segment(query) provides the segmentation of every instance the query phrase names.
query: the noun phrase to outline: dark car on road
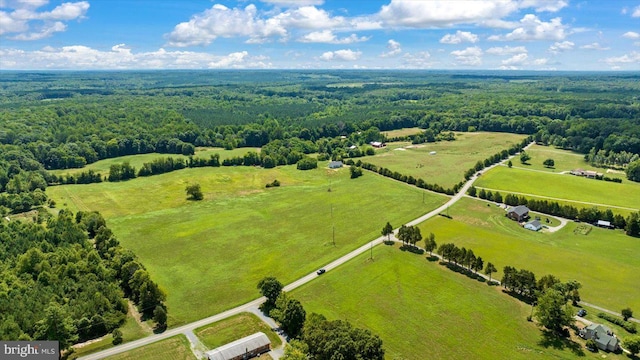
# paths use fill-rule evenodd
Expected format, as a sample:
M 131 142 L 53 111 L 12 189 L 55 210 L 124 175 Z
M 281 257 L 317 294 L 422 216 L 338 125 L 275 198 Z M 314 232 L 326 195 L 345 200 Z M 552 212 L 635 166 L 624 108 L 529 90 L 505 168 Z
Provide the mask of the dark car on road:
M 587 312 L 585 309 L 580 309 L 577 314 L 577 316 L 583 317 L 584 316 L 588 313 Z
M 320 275 L 325 273 L 327 271 L 324 269 L 320 269 L 318 270 L 317 271 L 317 275 Z

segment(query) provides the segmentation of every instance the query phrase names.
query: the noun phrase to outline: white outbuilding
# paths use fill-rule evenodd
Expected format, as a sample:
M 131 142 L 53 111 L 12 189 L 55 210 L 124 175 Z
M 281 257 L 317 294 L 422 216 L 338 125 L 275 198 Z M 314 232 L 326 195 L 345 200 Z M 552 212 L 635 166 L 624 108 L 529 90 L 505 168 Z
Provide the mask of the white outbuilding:
M 206 352 L 206 355 L 209 360 L 241 360 L 255 357 L 270 351 L 270 341 L 266 334 L 259 332 Z

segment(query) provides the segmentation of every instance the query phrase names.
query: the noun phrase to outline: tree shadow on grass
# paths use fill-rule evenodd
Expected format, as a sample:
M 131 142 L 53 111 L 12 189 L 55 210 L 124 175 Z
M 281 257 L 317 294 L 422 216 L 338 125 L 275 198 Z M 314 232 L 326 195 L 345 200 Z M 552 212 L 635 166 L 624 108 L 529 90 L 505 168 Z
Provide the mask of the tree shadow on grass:
M 436 256 L 430 255 L 432 256 L 428 256 L 427 255 L 426 260 L 430 262 L 435 262 L 439 260 L 440 259 Z
M 532 305 L 535 301 L 535 300 L 528 296 L 523 295 L 509 290 L 503 289 L 502 292 L 525 303 L 529 305 Z
M 538 343 L 541 346 L 548 348 L 552 348 L 556 349 L 561 350 L 569 349 L 573 354 L 581 357 L 585 357 L 585 353 L 581 345 L 567 337 L 564 337 L 555 332 L 546 329 L 542 331 L 542 335 Z
M 409 252 L 420 255 L 424 254 L 424 250 L 414 246 L 410 245 L 402 245 L 399 249 L 402 251 Z

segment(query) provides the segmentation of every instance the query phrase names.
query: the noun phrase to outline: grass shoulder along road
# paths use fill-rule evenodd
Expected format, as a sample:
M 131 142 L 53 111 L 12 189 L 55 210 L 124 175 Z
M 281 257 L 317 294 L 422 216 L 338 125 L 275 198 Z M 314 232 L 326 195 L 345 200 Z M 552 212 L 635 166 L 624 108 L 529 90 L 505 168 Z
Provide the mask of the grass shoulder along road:
M 266 334 L 271 342 L 271 347 L 274 348 L 281 346 L 282 342 L 279 336 L 265 323 L 254 314 L 250 313 L 241 313 L 226 319 L 194 330 L 194 332 L 207 348 L 213 349 L 258 332 L 262 332 Z
M 592 359 L 600 358 L 601 354 L 595 355 L 581 349 L 576 343 L 560 342 L 545 336 L 534 323 L 525 321 L 531 310 L 530 306 L 502 293 L 499 289 L 451 271 L 435 262 L 427 262 L 424 256 L 399 251 L 397 246 L 380 245 L 373 250 L 373 260 L 369 260 L 369 253 L 363 254 L 342 266 L 339 271 L 330 272 L 320 278 L 293 291 L 292 296 L 301 301 L 307 312 L 316 312 L 324 315 L 329 319 L 344 319 L 359 327 L 370 329 L 382 338 L 388 359 L 494 359 L 498 358 L 509 359 L 573 359 L 577 358 Z M 622 358 L 614 354 L 613 359 Z
M 505 211 L 494 205 L 488 207 L 486 202 L 464 197 L 449 209 L 452 219 L 438 217 L 428 220 L 420 225 L 422 234 L 434 233 L 438 244 L 452 242 L 458 246 L 473 250 L 476 256 L 481 256 L 485 263 L 492 262 L 499 271 L 493 277 L 501 279 L 503 267 L 508 265 L 533 271 L 538 278 L 551 273 L 564 281 L 575 279 L 583 285 L 580 291 L 583 300 L 616 311 L 625 307 L 640 308 L 640 290 L 636 285 L 640 264 L 637 260 L 637 255 L 640 250 L 640 243 L 638 239 L 627 236 L 620 230 L 601 229 L 587 224 L 570 222 L 563 228 L 555 233 L 535 232 L 522 228 L 515 222 L 505 217 Z
M 256 285 L 264 276 L 275 276 L 284 283 L 292 282 L 377 237 L 387 220 L 396 226 L 414 219 L 446 202 L 448 198 L 370 173 L 356 179 L 349 179 L 349 169 L 331 170 L 324 168 L 307 171 L 296 170 L 294 165 L 272 169 L 235 167 L 187 169 L 166 174 L 119 183 L 56 186 L 46 191 L 61 206 L 66 203 L 71 210 L 97 210 L 104 214 L 110 227 L 123 245 L 137 254 L 152 276 L 166 292 L 170 327 L 185 324 L 239 305 L 259 296 Z M 200 182 L 205 200 L 197 202 L 187 201 L 184 189 L 188 182 Z M 265 184 L 277 179 L 283 184 L 277 188 L 265 189 Z
M 407 142 L 391 143 L 386 147 L 376 150 L 376 155 L 372 157 L 364 157 L 362 161 L 374 164 L 379 167 L 384 167 L 405 175 L 423 179 L 428 183 L 435 183 L 447 188 L 459 183 L 464 177 L 464 173 L 475 165 L 477 161 L 482 161 L 493 155 L 509 148 L 513 145 L 522 141 L 526 136 L 513 134 L 501 133 L 478 132 L 476 133 L 456 133 L 456 140 L 414 145 Z
M 108 358 L 112 360 L 167 360 L 198 360 L 191 350 L 189 342 L 184 335 L 178 335 L 173 337 L 113 356 Z

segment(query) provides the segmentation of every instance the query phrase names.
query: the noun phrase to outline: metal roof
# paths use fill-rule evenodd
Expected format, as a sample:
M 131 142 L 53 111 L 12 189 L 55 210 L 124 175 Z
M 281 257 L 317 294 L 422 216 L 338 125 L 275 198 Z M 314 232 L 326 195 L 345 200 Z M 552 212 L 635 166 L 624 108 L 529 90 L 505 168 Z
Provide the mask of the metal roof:
M 266 345 L 270 345 L 270 341 L 265 333 L 258 332 L 212 350 L 205 353 L 210 360 L 226 360 L 234 358 L 243 354 L 248 351 L 251 351 Z

